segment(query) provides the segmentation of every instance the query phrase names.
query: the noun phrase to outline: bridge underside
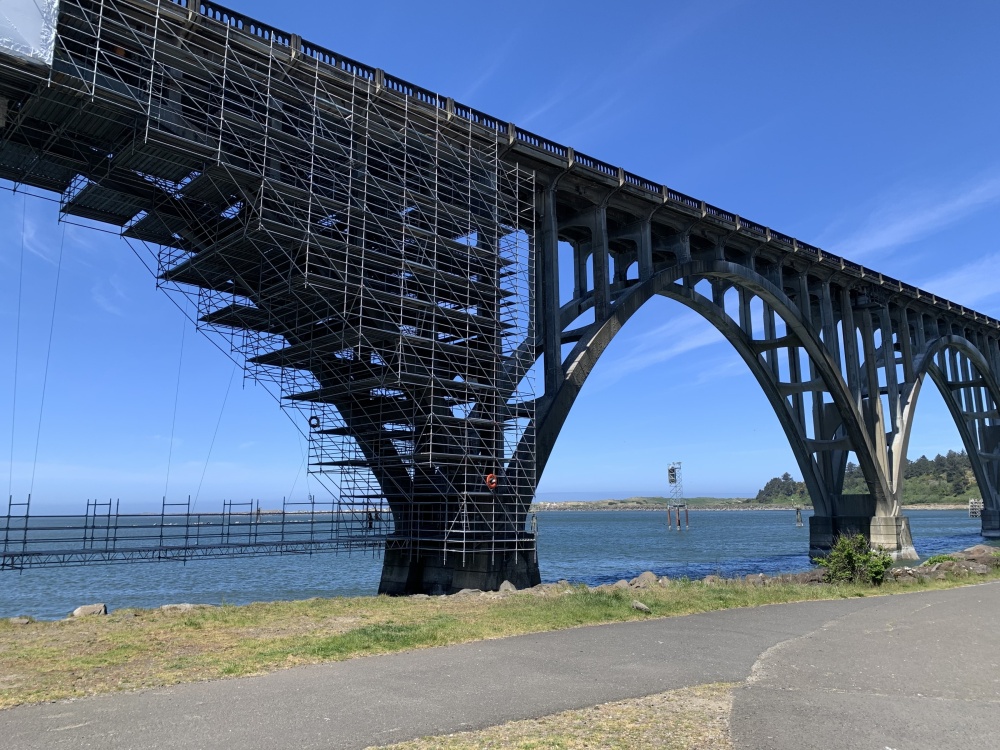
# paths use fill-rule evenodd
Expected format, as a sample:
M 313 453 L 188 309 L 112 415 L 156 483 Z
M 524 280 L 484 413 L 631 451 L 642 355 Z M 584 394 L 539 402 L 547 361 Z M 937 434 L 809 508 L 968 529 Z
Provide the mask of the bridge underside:
M 814 504 L 810 550 L 821 555 L 838 533 L 860 531 L 903 558 L 914 553 L 901 512 L 902 472 L 917 397 L 927 374 L 942 391 L 959 427 L 983 493 L 983 534 L 1000 536 L 999 322 L 727 212 L 230 11 L 176 0 L 62 0 L 50 60 L 0 52 L 0 178 L 59 194 L 63 214 L 120 227 L 123 238 L 152 252 L 161 286 L 184 297 L 202 329 L 224 341 L 252 378 L 272 389 L 309 435 L 310 469 L 330 490 L 330 524 L 386 541 L 382 592 L 395 594 L 495 587 L 506 578 L 521 586 L 539 582 L 534 536 L 524 528 L 535 485 L 575 398 L 602 352 L 635 311 L 656 294 L 678 301 L 708 319 L 738 351 L 776 410 Z M 865 495 L 844 494 L 845 466 L 856 460 L 868 485 Z M 571 265 L 573 292 L 560 297 L 560 263 Z M 545 386 L 537 399 L 532 380 L 536 362 Z
M 252 23 L 219 22 L 170 2 L 68 0 L 61 5 L 51 69 L 0 55 L 0 177 L 59 193 L 63 215 L 120 226 L 123 238 L 152 252 L 160 285 L 185 297 L 185 309 L 195 309 L 199 327 L 222 340 L 253 378 L 271 388 L 309 434 L 309 469 L 331 490 L 324 510 L 345 535 L 357 526 L 386 538 L 385 593 L 454 591 L 472 581 L 463 571 L 510 573 L 523 586 L 538 582 L 533 535 L 525 531 L 525 513 L 534 493 L 533 451 L 513 455 L 533 418 L 531 383 L 508 382 L 501 363 L 530 335 L 529 279 L 534 190 L 532 173 L 500 159 L 496 133 L 459 118 L 419 89 L 318 48 L 290 47 L 282 33 L 246 34 Z

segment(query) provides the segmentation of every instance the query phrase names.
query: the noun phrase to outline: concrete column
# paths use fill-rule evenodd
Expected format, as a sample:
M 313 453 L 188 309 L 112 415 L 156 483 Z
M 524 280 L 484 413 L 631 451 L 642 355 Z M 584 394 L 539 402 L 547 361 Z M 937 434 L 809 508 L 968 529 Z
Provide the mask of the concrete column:
M 857 344 L 857 329 L 855 323 L 849 290 L 843 289 L 841 299 L 845 361 L 845 368 L 848 385 L 857 406 L 861 407 L 861 378 Z
M 899 409 L 899 390 L 896 366 L 896 357 L 893 342 L 893 334 L 891 320 L 888 307 L 884 305 L 879 311 L 882 334 L 882 348 L 883 362 L 886 374 L 887 390 L 889 402 L 891 426 L 891 431 L 894 436 L 898 428 L 897 421 Z
M 906 516 L 876 517 L 871 518 L 869 539 L 873 548 L 882 547 L 891 554 L 894 560 L 917 560 L 918 556 L 913 544 L 910 528 L 909 520 Z
M 739 304 L 739 322 L 741 328 L 748 338 L 752 339 L 753 335 L 752 320 L 750 306 L 750 302 L 751 294 L 743 288 L 738 288 Z
M 794 346 L 790 346 L 786 349 L 789 363 L 789 382 L 797 384 L 802 382 L 801 366 L 798 347 Z M 804 401 L 801 392 L 794 392 L 792 395 L 792 405 L 795 418 L 803 437 L 806 435 L 805 424 Z
M 765 302 L 763 309 L 764 315 L 764 335 L 766 340 L 773 341 L 776 337 L 775 314 L 773 308 Z M 778 359 L 778 349 L 770 348 L 764 352 L 765 360 L 769 369 L 776 381 L 779 380 L 780 373 Z
M 909 314 L 907 308 L 901 307 L 899 311 L 900 319 L 900 329 L 899 334 L 904 376 L 905 383 L 913 384 L 915 380 L 915 375 L 913 359 L 913 352 L 910 329 Z
M 823 281 L 821 288 L 821 317 L 826 347 L 839 368 L 842 367 L 839 343 L 837 334 L 836 323 L 833 312 L 830 285 L 829 281 Z
M 608 264 L 609 256 L 606 214 L 606 207 L 602 205 L 595 210 L 593 225 L 592 246 L 595 313 L 597 322 L 603 320 L 610 314 L 610 285 Z
M 981 532 L 982 536 L 988 539 L 1000 539 L 1000 510 L 983 508 L 981 519 Z
M 542 191 L 542 211 L 539 241 L 535 256 L 536 274 L 535 280 L 536 328 L 541 330 L 541 341 L 544 354 L 544 393 L 551 396 L 556 393 L 563 377 L 561 357 L 561 335 L 559 309 L 558 230 L 556 210 L 556 191 L 554 183 Z
M 651 217 L 647 217 L 641 222 L 637 249 L 639 272 L 639 277 L 641 281 L 647 281 L 653 274 L 651 220 Z
M 788 346 L 787 351 L 789 366 L 789 378 L 792 383 L 803 383 L 803 374 L 801 370 L 801 364 L 798 346 Z M 802 435 L 806 436 L 806 428 L 804 408 L 804 399 L 801 392 L 795 392 L 792 396 L 793 411 Z M 803 307 L 802 300 L 803 290 L 807 284 L 804 274 L 800 274 L 796 281 L 799 288 L 799 308 L 805 323 L 811 326 L 811 316 L 807 304 Z M 808 299 L 808 293 L 805 298 Z
M 590 243 L 581 243 L 577 242 L 573 243 L 574 271 L 574 299 L 578 300 L 584 297 L 590 290 L 586 267 L 587 260 L 590 250 Z
M 867 386 L 869 408 L 866 413 L 870 436 L 877 446 L 879 442 L 878 435 L 882 434 L 881 442 L 884 442 L 884 421 L 882 413 L 878 372 L 874 342 L 874 334 L 870 312 L 862 309 L 860 319 L 860 327 L 864 357 L 864 367 Z

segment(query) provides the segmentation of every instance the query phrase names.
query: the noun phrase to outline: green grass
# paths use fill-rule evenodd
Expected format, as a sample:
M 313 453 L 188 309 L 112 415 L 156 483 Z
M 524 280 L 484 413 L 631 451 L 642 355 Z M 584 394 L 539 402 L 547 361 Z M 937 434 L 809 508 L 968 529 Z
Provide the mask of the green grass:
M 299 665 L 581 626 L 785 602 L 898 593 L 959 585 L 971 579 L 956 578 L 940 581 L 888 582 L 878 590 L 858 585 L 818 586 L 773 582 L 761 587 L 734 580 L 715 584 L 684 580 L 646 590 L 592 591 L 583 586 L 549 589 L 542 595 L 524 592 L 501 597 L 481 596 L 414 598 L 359 597 L 227 606 L 184 612 L 149 610 L 18 626 L 0 620 L 0 708 L 28 703 L 199 680 L 255 674 Z M 651 609 L 649 616 L 633 609 L 630 603 L 637 598 Z
M 938 554 L 933 556 L 932 556 L 922 563 L 924 566 L 951 561 L 955 561 L 956 559 L 953 555 L 945 554 Z

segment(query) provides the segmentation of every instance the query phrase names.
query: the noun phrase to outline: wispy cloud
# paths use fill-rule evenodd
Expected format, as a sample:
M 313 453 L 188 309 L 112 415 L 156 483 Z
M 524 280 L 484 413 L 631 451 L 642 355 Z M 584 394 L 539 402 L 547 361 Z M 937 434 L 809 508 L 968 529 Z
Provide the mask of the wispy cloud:
M 697 377 L 694 383 L 696 385 L 702 385 L 733 377 L 744 375 L 749 376 L 749 371 L 745 362 L 740 358 L 734 354 L 733 358 L 726 359 L 725 361 L 703 368 Z
M 1000 286 L 997 282 L 997 270 L 1000 266 L 1000 251 L 986 256 L 965 265 L 957 267 L 943 275 L 928 278 L 921 283 L 919 287 L 960 304 L 970 306 L 977 305 L 983 301 L 1000 295 Z
M 495 76 L 509 57 L 511 51 L 517 38 L 516 35 L 511 35 L 497 51 L 494 55 L 490 63 L 459 97 L 460 102 L 467 103 L 472 101 L 477 93 Z
M 38 219 L 30 214 L 25 217 L 22 241 L 26 250 L 50 265 L 56 266 L 59 237 L 48 232 L 43 232 Z
M 833 243 L 827 243 L 832 251 L 854 260 L 877 255 L 883 255 L 896 249 L 937 233 L 984 209 L 1000 203 L 1000 176 L 991 175 L 949 190 L 934 189 L 915 191 L 911 189 L 898 191 L 881 199 L 870 212 L 860 228 L 845 238 Z
M 683 354 L 724 341 L 720 334 L 708 324 L 692 313 L 684 313 L 641 335 L 626 339 L 625 352 L 599 369 L 589 390 L 602 390 L 620 381 L 628 375 L 668 361 Z
M 639 106 L 635 90 L 623 85 L 623 81 L 645 81 L 668 75 L 670 58 L 675 58 L 675 64 L 682 65 L 686 46 L 693 40 L 708 35 L 720 17 L 727 17 L 742 0 L 714 3 L 709 9 L 696 4 L 689 6 L 664 4 L 661 10 L 648 14 L 643 23 L 636 24 L 629 38 L 617 40 L 618 47 L 632 51 L 626 60 L 611 64 L 606 59 L 599 65 L 583 68 L 593 56 L 578 60 L 569 73 L 551 87 L 555 94 L 513 120 L 520 126 L 527 128 L 557 107 L 562 110 L 560 118 L 547 118 L 546 129 L 557 119 L 568 124 L 556 139 L 569 145 L 588 140 L 596 133 L 609 130 L 612 121 L 624 119 Z M 587 111 L 595 102 L 599 103 L 593 110 Z
M 114 274 L 106 278 L 98 281 L 91 287 L 91 300 L 100 308 L 110 314 L 118 316 L 125 315 L 121 305 L 128 297 L 120 279 Z

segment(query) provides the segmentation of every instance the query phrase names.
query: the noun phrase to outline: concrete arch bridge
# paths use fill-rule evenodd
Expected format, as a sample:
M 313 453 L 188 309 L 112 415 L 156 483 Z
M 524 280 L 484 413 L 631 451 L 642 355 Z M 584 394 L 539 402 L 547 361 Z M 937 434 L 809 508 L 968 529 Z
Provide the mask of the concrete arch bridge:
M 506 578 L 525 586 L 539 580 L 535 540 L 524 524 L 537 481 L 581 386 L 615 334 L 654 294 L 674 299 L 708 319 L 739 352 L 767 396 L 789 440 L 815 507 L 810 533 L 810 550 L 821 554 L 837 532 L 860 530 L 901 557 L 914 554 L 907 524 L 900 511 L 904 458 L 921 386 L 929 375 L 952 412 L 983 492 L 983 535 L 1000 536 L 998 377 L 1000 322 L 666 187 L 232 10 L 192 0 L 11 0 L 6 18 L 19 20 L 0 34 L 0 179 L 58 195 L 63 214 L 113 225 L 127 241 L 152 253 L 160 285 L 191 300 L 200 328 L 224 341 L 252 378 L 271 385 L 310 437 L 310 469 L 332 488 L 323 539 L 286 540 L 284 523 L 265 544 L 252 535 L 238 545 L 242 555 L 379 545 L 385 552 L 381 592 L 398 593 L 496 587 Z M 121 552 L 110 543 L 47 556 L 4 543 L 2 567 L 127 559 L 190 559 L 206 549 L 165 543 L 161 528 L 158 545 Z M 572 245 L 573 295 L 562 301 L 559 294 L 560 241 Z M 869 487 L 865 495 L 843 494 L 845 463 L 853 452 Z M 538 396 L 531 376 L 539 359 L 542 382 Z M 211 554 L 236 553 L 220 541 Z
M 539 251 L 537 318 L 543 328 L 539 348 L 546 387 L 538 403 L 537 466 L 542 470 L 571 407 L 600 356 L 630 317 L 655 295 L 673 299 L 704 317 L 734 346 L 764 391 L 788 439 L 815 507 L 810 530 L 810 552 L 822 555 L 837 534 L 861 532 L 902 558 L 915 557 L 906 519 L 900 511 L 906 453 L 921 388 L 928 375 L 943 396 L 968 453 L 987 509 L 981 522 L 984 537 L 1000 537 L 998 495 L 998 339 L 995 321 L 905 284 L 701 202 L 664 190 L 662 198 L 637 188 L 623 172 L 598 188 L 589 173 L 581 185 L 571 149 L 561 169 L 549 168 L 538 192 Z M 864 495 L 843 495 L 845 468 L 853 452 L 870 490 Z M 574 287 L 571 299 L 559 302 L 559 260 L 572 263 Z M 572 258 L 560 258 L 558 242 L 572 245 Z

